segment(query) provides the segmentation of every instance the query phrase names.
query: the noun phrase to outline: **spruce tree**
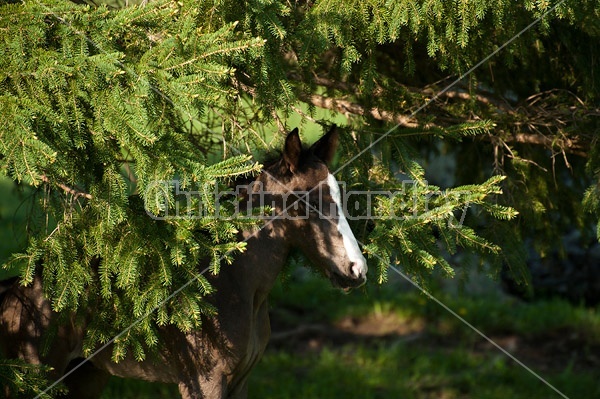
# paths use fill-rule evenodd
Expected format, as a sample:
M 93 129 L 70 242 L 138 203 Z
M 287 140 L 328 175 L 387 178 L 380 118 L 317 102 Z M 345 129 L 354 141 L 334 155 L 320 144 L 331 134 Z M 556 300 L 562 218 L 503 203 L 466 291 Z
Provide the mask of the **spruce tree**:
M 20 185 L 34 187 L 37 206 L 31 211 L 27 247 L 3 265 L 28 285 L 39 272 L 54 311 L 84 317 L 90 306 L 98 311 L 87 329 L 85 348 L 88 353 L 136 322 L 135 326 L 115 342 L 113 358 L 119 360 L 130 350 L 139 359 L 158 345 L 157 326 L 174 325 L 183 330 L 201 327 L 201 315 L 215 312 L 201 299 L 212 290 L 199 268 L 200 260 L 209 258 L 213 274 L 244 249 L 235 233 L 256 221 L 215 217 L 157 220 L 148 215 L 161 215 L 180 201 L 172 189 L 156 183 L 177 180 L 183 189 L 198 190 L 195 206 L 215 210 L 214 191 L 239 176 L 259 173 L 260 165 L 252 155 L 278 147 L 293 115 L 300 114 L 303 125 L 316 118 L 320 107 L 346 117 L 336 177 L 350 189 L 395 192 L 395 196 L 359 205 L 359 211 L 376 216 L 370 221 L 358 220 L 353 226 L 376 273 L 375 280 L 385 281 L 390 262 L 421 282 L 436 269 L 453 276 L 454 267 L 445 255 L 465 250 L 495 264 L 522 271 L 524 256 L 522 234 L 539 233 L 538 246 L 551 245 L 561 224 L 585 227 L 585 212 L 572 185 L 557 184 L 557 174 L 583 175 L 574 185 L 590 186 L 585 195 L 586 208 L 600 215 L 600 195 L 596 182 L 600 155 L 593 145 L 598 128 L 597 58 L 594 53 L 600 32 L 600 7 L 596 1 L 564 1 L 554 9 L 554 3 L 475 0 L 359 1 L 336 0 L 294 3 L 272 0 L 179 2 L 163 0 L 134 5 L 98 1 L 80 4 L 59 0 L 44 0 L 0 5 L 0 171 Z M 459 165 L 444 184 L 430 185 L 426 162 L 442 152 L 454 155 Z M 537 18 L 542 20 L 470 75 L 436 97 L 438 93 Z M 566 216 L 555 223 L 553 208 Z M 166 299 L 181 287 L 185 287 L 171 301 Z M 384 133 L 385 139 L 370 147 Z

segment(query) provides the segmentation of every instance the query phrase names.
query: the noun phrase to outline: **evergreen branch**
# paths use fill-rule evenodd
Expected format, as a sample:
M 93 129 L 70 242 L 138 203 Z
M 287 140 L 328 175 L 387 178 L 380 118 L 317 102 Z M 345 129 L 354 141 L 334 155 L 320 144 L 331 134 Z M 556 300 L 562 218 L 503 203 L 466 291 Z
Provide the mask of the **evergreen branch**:
M 229 54 L 237 52 L 241 52 L 250 48 L 255 47 L 260 47 L 264 45 L 265 41 L 257 39 L 249 43 L 244 43 L 238 44 L 234 46 L 221 46 L 218 48 L 213 50 L 191 59 L 184 61 L 179 64 L 173 65 L 164 69 L 166 71 L 185 67 L 187 65 L 193 64 L 199 61 L 221 54 Z
M 559 150 L 587 159 L 591 144 L 591 140 L 582 135 L 564 138 L 551 137 L 540 133 L 516 133 L 502 138 L 502 141 L 509 143 L 514 143 L 536 145 L 551 149 L 556 148 L 561 149 Z
M 498 108 L 503 110 L 507 110 L 511 109 L 508 103 L 504 102 L 489 95 L 481 93 L 475 93 L 471 94 L 464 91 L 454 90 L 449 90 L 439 95 L 440 98 L 459 99 L 469 101 L 475 100 L 481 103 L 488 105 L 492 105 Z
M 12 393 L 18 393 L 19 395 L 14 397 L 37 397 L 41 399 L 50 399 L 66 392 L 64 386 L 60 385 L 47 392 L 42 390 L 50 384 L 48 374 L 52 371 L 52 367 L 42 364 L 29 364 L 22 360 L 18 359 L 7 359 L 0 357 L 0 385 L 3 388 L 10 388 Z
M 476 101 L 482 104 L 495 107 L 511 117 L 501 123 L 507 127 L 518 129 L 524 126 L 531 130 L 538 126 L 550 128 L 557 126 L 556 122 L 565 112 L 560 109 L 553 113 L 543 106 L 533 107 L 540 97 L 551 95 L 551 92 L 539 93 L 535 96 L 527 99 L 526 103 L 515 109 L 506 101 L 496 98 L 492 95 L 481 92 L 471 94 L 464 91 L 454 90 L 449 90 L 442 93 L 439 97 L 467 101 Z M 591 135 L 578 131 L 557 135 L 546 135 L 535 131 L 527 133 L 514 133 L 501 138 L 504 143 L 513 143 L 537 145 L 551 149 L 558 149 L 563 152 L 585 158 L 587 158 L 591 143 Z M 301 100 L 321 108 L 329 109 L 343 113 L 364 116 L 368 115 L 378 120 L 398 124 L 406 128 L 424 127 L 406 117 L 380 108 L 368 109 L 356 103 L 350 101 L 313 94 L 311 95 L 298 95 Z M 335 81 L 315 74 L 311 80 L 318 85 L 342 91 L 350 95 L 356 96 L 358 92 L 357 86 L 350 83 Z M 582 100 L 571 93 L 581 107 L 578 111 L 577 120 L 582 120 L 600 115 L 600 109 L 586 107 Z M 408 91 L 422 95 L 431 95 L 431 89 L 422 90 L 405 87 Z M 451 118 L 445 123 L 453 124 L 464 122 L 465 117 Z M 302 77 L 296 73 L 289 73 L 289 77 L 298 82 L 303 82 Z M 370 95 L 375 96 L 385 96 L 383 89 L 377 88 Z M 481 137 L 494 142 L 500 137 L 496 134 Z M 440 127 L 439 125 L 429 122 L 426 127 Z
M 73 196 L 75 200 L 81 197 L 91 200 L 93 198 L 92 195 L 85 192 L 81 190 L 70 187 L 64 184 L 51 181 L 49 177 L 45 174 L 40 177 L 42 181 L 48 184 L 57 186 L 63 190 L 66 193 Z
M 88 351 L 100 342 L 108 342 L 114 331 L 136 321 L 114 348 L 118 358 L 128 349 L 139 359 L 158 339 L 152 327 L 172 323 L 184 329 L 197 326 L 199 314 L 210 314 L 201 296 L 212 289 L 206 279 L 183 291 L 185 306 L 160 308 L 155 317 L 134 321 L 170 298 L 169 289 L 194 276 L 201 258 L 220 255 L 223 264 L 232 260 L 222 252 L 237 250 L 235 230 L 256 225 L 251 218 L 230 223 L 210 218 L 180 224 L 153 221 L 144 214 L 145 209 L 163 210 L 177 203 L 170 186 L 150 188 L 153 182 L 179 180 L 189 187 L 207 185 L 196 200 L 212 212 L 216 206 L 208 191 L 224 178 L 257 173 L 260 166 L 240 157 L 217 163 L 224 153 L 208 153 L 213 141 L 221 136 L 252 151 L 266 149 L 273 117 L 283 129 L 290 121 L 280 105 L 295 107 L 299 98 L 307 103 L 309 119 L 318 107 L 364 118 L 353 118 L 353 140 L 340 140 L 351 155 L 370 145 L 376 133 L 361 128 L 367 118 L 404 126 L 403 132 L 388 135 L 380 154 L 368 153 L 343 172 L 353 186 L 394 186 L 400 173 L 418 182 L 403 202 L 390 203 L 398 215 L 422 215 L 417 218 L 372 221 L 376 228 L 363 231 L 373 240 L 366 249 L 387 259 L 379 264 L 379 279 L 383 282 L 390 257 L 401 259 L 415 276 L 427 274 L 433 268 L 449 269 L 436 245 L 439 239 L 450 253 L 463 246 L 485 255 L 496 252 L 496 240 L 513 250 L 503 237 L 485 242 L 474 230 L 462 229 L 454 216 L 471 204 L 480 204 L 484 221 L 514 218 L 515 210 L 492 203 L 489 196 L 501 193 L 498 181 L 442 192 L 426 183 L 423 169 L 414 159 L 420 156 L 406 144 L 408 136 L 458 139 L 446 142 L 451 157 L 481 156 L 479 162 L 459 160 L 457 169 L 486 171 L 484 155 L 458 148 L 460 138 L 479 134 L 514 160 L 522 160 L 506 143 L 530 144 L 536 150 L 550 149 L 553 155 L 571 153 L 588 155 L 590 176 L 600 168 L 593 137 L 597 132 L 597 79 L 588 70 L 597 70 L 596 54 L 582 46 L 565 58 L 565 50 L 598 38 L 598 26 L 590 0 L 571 2 L 578 12 L 562 19 L 563 37 L 531 31 L 502 61 L 490 62 L 490 78 L 485 71 L 456 91 L 446 90 L 430 103 L 440 72 L 456 77 L 531 18 L 531 10 L 505 2 L 446 2 L 370 2 L 318 1 L 313 4 L 258 1 L 247 7 L 216 7 L 212 4 L 163 1 L 117 11 L 78 7 L 60 0 L 45 0 L 43 4 L 32 2 L 0 6 L 0 88 L 0 170 L 20 182 L 47 185 L 61 195 L 49 195 L 43 209 L 60 226 L 47 236 L 34 231 L 25 254 L 16 254 L 6 266 L 22 270 L 21 280 L 27 282 L 40 270 L 48 292 L 54 292 L 55 306 L 74 311 L 89 303 L 99 304 L 99 317 L 92 319 L 85 346 Z M 527 183 L 527 198 L 515 207 L 553 197 L 548 185 Z M 568 87 L 590 103 L 558 93 L 537 93 L 540 87 Z M 599 195 L 595 184 L 586 195 L 586 206 L 600 214 Z M 424 103 L 429 117 L 410 118 L 404 115 Z M 76 212 L 64 197 L 92 199 Z M 517 179 L 533 181 L 535 176 L 525 171 Z M 508 177 L 501 187 L 507 192 L 514 180 Z M 92 257 L 103 259 L 96 268 L 89 263 Z M 191 231 L 202 231 L 206 235 L 191 239 Z M 503 93 L 511 93 L 512 103 L 502 98 Z M 119 172 L 129 175 L 127 187 Z
M 413 119 L 407 116 L 398 114 L 377 108 L 367 108 L 355 103 L 345 100 L 328 97 L 316 94 L 304 95 L 306 94 L 301 94 L 297 97 L 303 101 L 318 107 L 336 111 L 345 114 L 353 114 L 361 116 L 369 116 L 375 119 L 396 124 L 403 127 L 412 128 L 423 127 Z M 426 127 L 433 126 L 429 122 Z

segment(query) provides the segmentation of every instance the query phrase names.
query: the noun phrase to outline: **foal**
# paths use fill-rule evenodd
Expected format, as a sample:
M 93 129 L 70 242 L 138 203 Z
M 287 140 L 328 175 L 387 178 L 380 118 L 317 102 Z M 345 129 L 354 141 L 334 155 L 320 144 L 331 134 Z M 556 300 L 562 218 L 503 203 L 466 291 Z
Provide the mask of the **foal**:
M 205 319 L 201 330 L 185 333 L 172 326 L 160 327 L 161 340 L 164 344 L 157 354 L 151 355 L 139 363 L 130 355 L 117 364 L 111 361 L 111 349 L 102 351 L 79 367 L 65 379 L 70 398 L 97 398 L 110 375 L 178 384 L 182 399 L 246 398 L 247 394 L 247 376 L 265 350 L 270 334 L 267 298 L 292 248 L 300 249 L 334 284 L 342 288 L 358 287 L 365 282 L 367 270 L 366 262 L 344 216 L 339 188 L 327 165 L 332 159 L 337 146 L 338 134 L 335 127 L 307 150 L 303 150 L 297 128 L 288 134 L 281 158 L 268 166 L 243 193 L 241 205 L 255 206 L 259 197 L 275 207 L 275 215 L 260 229 L 241 232 L 239 238 L 247 242 L 246 252 L 237 256 L 233 264 L 222 267 L 218 275 L 207 277 L 217 291 L 206 299 L 219 311 L 215 317 Z M 84 326 L 68 325 L 61 327 L 47 355 L 40 354 L 42 336 L 55 315 L 42 293 L 41 280 L 37 276 L 32 285 L 25 287 L 14 284 L 4 293 L 0 308 L 0 348 L 8 358 L 21 358 L 33 364 L 43 363 L 52 366 L 55 372 L 53 378 L 58 379 L 80 361 Z

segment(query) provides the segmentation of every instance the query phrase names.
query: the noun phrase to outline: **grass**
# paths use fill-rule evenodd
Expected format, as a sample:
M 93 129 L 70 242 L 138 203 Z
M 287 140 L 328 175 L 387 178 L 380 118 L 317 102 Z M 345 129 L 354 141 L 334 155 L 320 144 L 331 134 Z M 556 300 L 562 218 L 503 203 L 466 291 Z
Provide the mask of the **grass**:
M 304 313 L 302 319 L 288 321 L 294 323 L 336 321 L 346 316 L 361 317 L 369 314 L 392 313 L 401 318 L 420 318 L 425 320 L 432 333 L 442 329 L 444 335 L 463 336 L 470 331 L 463 323 L 417 290 L 397 282 L 392 282 L 380 286 L 373 283 L 364 291 L 354 291 L 349 295 L 330 288 L 329 281 L 310 275 L 302 277 L 302 281 L 278 283 L 271 293 L 271 303 L 277 307 L 291 308 L 301 307 Z M 444 290 L 433 287 L 429 290 L 439 300 L 478 328 L 491 333 L 516 334 L 531 337 L 557 330 L 566 329 L 583 334 L 595 343 L 600 343 L 600 314 L 597 309 L 574 305 L 561 299 L 550 299 L 529 303 L 494 292 L 485 295 L 451 294 Z
M 272 352 L 267 354 L 252 376 L 250 397 L 255 398 L 291 399 L 300 398 L 439 398 L 545 398 L 560 397 L 533 376 L 503 356 L 483 356 L 475 354 L 466 348 L 440 349 L 408 344 L 399 344 L 374 348 L 356 347 L 352 345 L 336 350 L 325 349 L 319 353 L 302 356 L 294 356 L 284 352 Z M 573 373 L 568 371 L 549 376 L 550 381 L 571 398 L 597 397 L 600 393 L 596 378 L 592 373 Z
M 324 332 L 271 344 L 264 357 L 251 374 L 249 397 L 258 399 L 329 398 L 465 398 L 488 399 L 521 398 L 534 399 L 561 398 L 558 394 L 533 375 L 493 347 L 461 322 L 421 294 L 400 284 L 391 284 L 345 295 L 329 287 L 329 283 L 319 278 L 303 276 L 300 280 L 277 284 L 272 293 L 273 323 L 278 329 L 292 330 L 300 324 L 327 325 L 332 331 L 339 328 L 347 318 L 380 325 L 371 326 L 372 336 L 346 334 L 341 340 L 339 335 Z M 477 297 L 466 295 L 453 295 L 440 291 L 436 296 L 476 327 L 508 349 L 550 383 L 571 399 L 600 397 L 598 364 L 593 362 L 600 346 L 600 315 L 597 310 L 573 305 L 560 300 L 526 303 L 500 296 Z M 176 386 L 113 379 L 102 398 L 177 398 Z M 389 325 L 392 318 L 399 329 L 377 336 L 377 326 Z M 404 331 L 401 325 L 411 325 L 415 328 Z

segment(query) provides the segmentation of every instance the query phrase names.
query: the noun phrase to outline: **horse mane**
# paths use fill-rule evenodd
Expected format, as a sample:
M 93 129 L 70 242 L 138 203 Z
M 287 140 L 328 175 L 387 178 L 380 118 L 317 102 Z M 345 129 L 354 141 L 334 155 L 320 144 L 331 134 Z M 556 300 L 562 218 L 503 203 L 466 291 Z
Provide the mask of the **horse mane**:
M 281 151 L 269 152 L 265 157 L 263 161 L 259 162 L 263 165 L 261 172 L 266 170 L 269 171 L 275 168 L 276 165 L 281 161 L 282 157 Z M 239 186 L 247 186 L 254 182 L 259 175 L 241 175 L 234 179 L 233 179 L 229 185 L 230 188 L 234 190 Z

